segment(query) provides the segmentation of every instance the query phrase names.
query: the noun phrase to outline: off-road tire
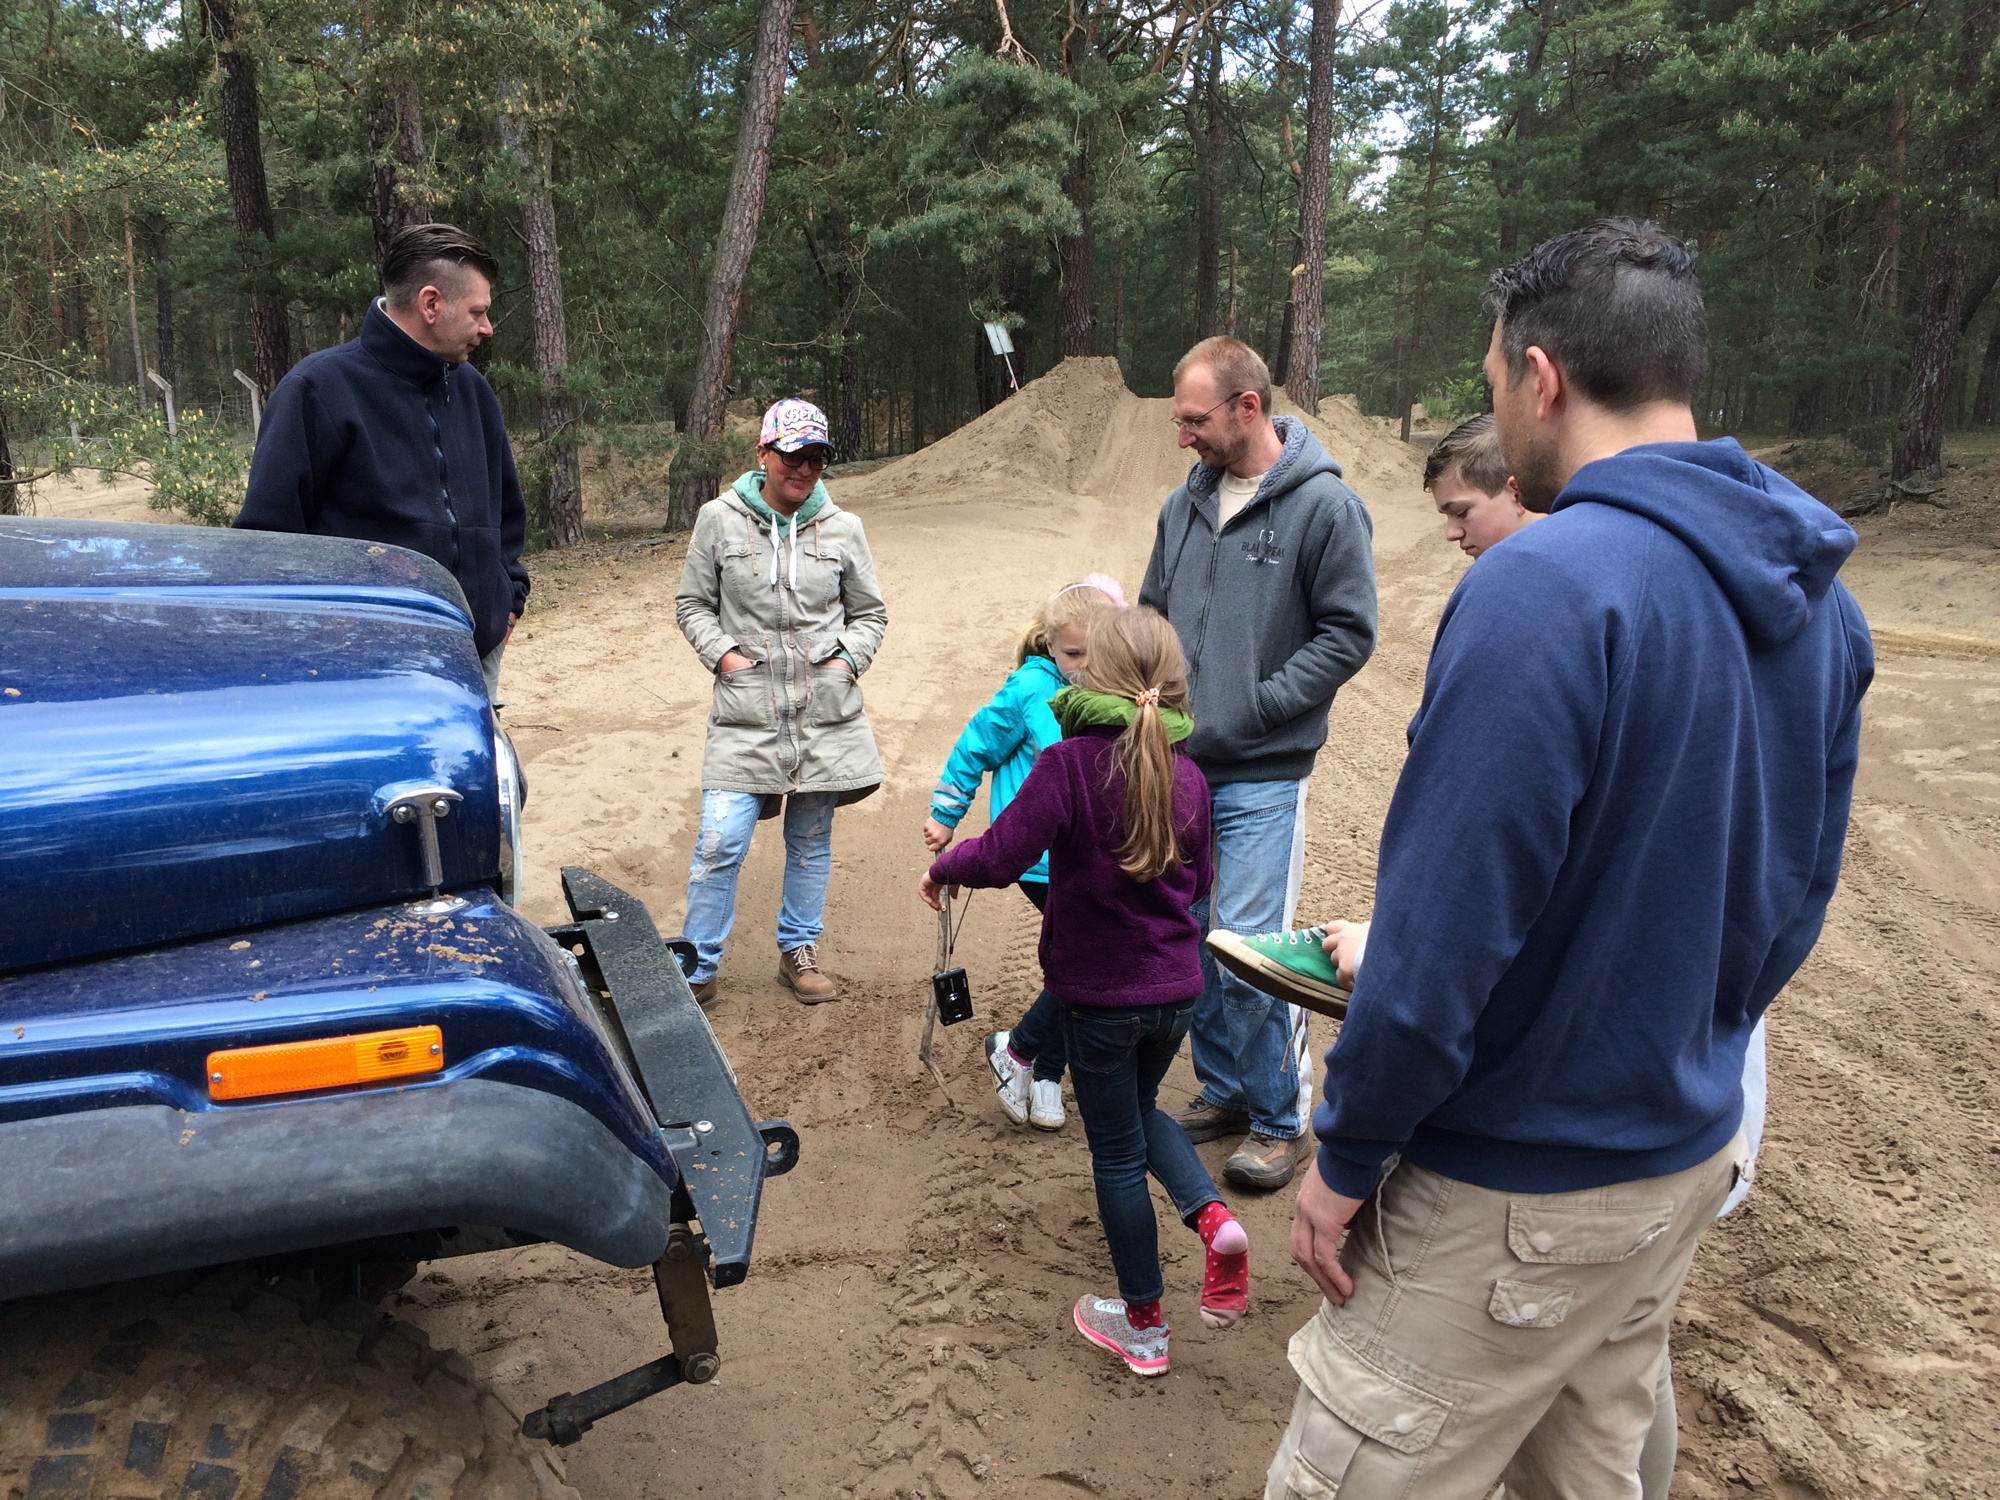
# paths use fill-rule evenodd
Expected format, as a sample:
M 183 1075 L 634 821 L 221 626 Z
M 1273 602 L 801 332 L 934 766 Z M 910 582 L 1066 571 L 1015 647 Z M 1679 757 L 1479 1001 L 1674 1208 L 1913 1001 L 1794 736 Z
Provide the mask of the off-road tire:
M 461 1355 L 433 1350 L 424 1332 L 352 1298 L 327 1307 L 311 1282 L 265 1283 L 245 1267 L 193 1277 L 166 1278 L 0 1304 L 0 1500 L 581 1500 L 562 1478 L 558 1455 L 520 1435 L 518 1416 L 478 1380 Z

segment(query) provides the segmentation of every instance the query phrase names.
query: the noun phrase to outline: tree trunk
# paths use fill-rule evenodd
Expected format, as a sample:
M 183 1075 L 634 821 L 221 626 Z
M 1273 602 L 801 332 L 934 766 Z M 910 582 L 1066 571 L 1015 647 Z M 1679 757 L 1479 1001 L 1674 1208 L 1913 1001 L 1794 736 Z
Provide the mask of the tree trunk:
M 1079 231 L 1061 241 L 1058 349 L 1060 358 L 1088 356 L 1091 352 L 1093 248 L 1093 191 L 1087 125 L 1078 119 L 1075 151 L 1063 175 L 1062 191 L 1079 216 Z M 1077 79 L 1089 48 L 1089 30 L 1077 22 L 1072 4 L 1071 23 L 1063 43 L 1063 71 L 1066 78 Z
M 256 58 L 238 47 L 234 0 L 201 0 L 201 14 L 221 71 L 220 122 L 232 209 L 237 229 L 239 252 L 250 287 L 256 378 L 266 396 L 292 365 L 290 333 L 285 307 L 265 260 L 275 238 L 275 220 L 261 150 Z
M 1087 145 L 1080 143 L 1062 181 L 1063 191 L 1081 218 L 1079 232 L 1060 242 L 1060 270 L 1059 351 L 1062 358 L 1088 356 L 1091 352 L 1092 304 L 1092 259 L 1093 255 L 1091 167 Z
M 91 353 L 91 285 L 75 248 L 83 242 L 83 225 L 80 217 L 73 208 L 66 216 L 64 243 L 66 266 L 64 277 L 67 288 L 63 301 L 63 339 L 66 347 L 74 349 L 79 361 Z
M 1287 280 L 1287 289 L 1283 306 L 1276 358 L 1273 367 L 1282 374 L 1290 369 L 1296 322 L 1298 265 L 1295 261 Z
M 1219 282 L 1222 223 L 1221 163 L 1223 135 L 1220 101 L 1220 28 L 1212 32 L 1207 56 L 1199 72 L 1194 91 L 1198 107 L 1190 110 L 1196 149 L 1197 221 L 1195 336 L 1198 341 L 1218 333 L 1220 309 Z
M 146 227 L 148 248 L 153 270 L 155 302 L 157 368 L 162 378 L 172 385 L 178 385 L 178 375 L 172 271 L 168 253 L 166 229 L 160 219 L 156 215 L 148 220 Z
M 859 341 L 853 328 L 858 289 L 851 259 L 851 232 L 845 211 L 837 206 L 828 210 L 829 240 L 837 261 L 832 274 L 833 290 L 838 309 L 840 339 L 837 362 L 838 405 L 834 413 L 833 445 L 838 458 L 851 461 L 865 457 Z
M 1293 280 L 1292 337 L 1285 377 L 1287 394 L 1305 413 L 1317 414 L 1323 311 L 1323 280 L 1332 122 L 1332 94 L 1340 0 L 1316 0 L 1309 44 L 1310 55 L 1305 156 L 1299 186 L 1299 268 Z
M 1015 351 L 1010 361 L 1014 380 L 1007 393 L 1033 379 L 1032 358 L 1033 332 L 1026 316 L 1031 309 L 1034 269 L 1032 261 L 1025 254 L 1016 254 L 1009 257 L 1001 270 L 999 284 L 1004 307 L 1011 313 L 1017 314 L 1021 326 L 1013 329 L 1011 334 Z M 1009 365 L 1002 361 L 1002 378 L 1004 382 Z
M 1823 305 L 1832 295 L 1837 282 L 1838 267 L 1844 224 L 1840 207 L 1821 200 L 1815 206 L 1820 226 L 1815 237 L 1817 254 L 1812 275 L 1812 285 L 1816 301 Z M 1787 435 L 1796 438 L 1816 437 L 1826 426 L 1829 394 L 1824 376 L 1815 376 L 1810 384 L 1795 393 L 1787 422 Z
M 1951 368 L 1961 333 L 1961 313 L 1968 287 L 1971 223 L 1967 178 L 1983 158 L 1988 121 L 1973 101 L 1981 82 L 1983 62 L 2000 27 L 2000 0 L 1970 0 L 1964 11 L 1952 90 L 1968 117 L 1940 155 L 1940 185 L 1952 195 L 1937 231 L 1938 250 L 1928 269 L 1903 408 L 1897 419 L 1891 447 L 1891 481 L 1941 470 L 1944 421 L 1951 391 Z
M 5 407 L 0 405 L 0 515 L 15 515 L 21 513 L 18 497 L 19 486 L 16 481 L 8 433 Z
M 575 441 L 573 404 L 564 384 L 567 371 L 566 323 L 559 251 L 550 192 L 552 149 L 546 128 L 530 128 L 524 117 L 525 91 L 517 79 L 502 84 L 502 108 L 497 121 L 502 146 L 515 156 L 522 183 L 521 232 L 527 248 L 535 367 L 538 374 L 539 461 L 546 480 L 545 513 L 551 547 L 559 549 L 578 544 L 584 536 L 578 454 Z
M 405 67 L 386 69 L 369 90 L 368 129 L 371 168 L 370 205 L 378 263 L 394 236 L 408 226 L 432 222 L 425 181 L 426 153 L 419 83 Z
M 1883 213 L 1884 261 L 1882 303 L 1892 320 L 1901 314 L 1901 262 L 1903 206 L 1907 159 L 1908 90 L 1899 88 L 1891 104 L 1890 123 L 1890 188 Z
M 2000 318 L 1996 318 L 1988 336 L 1980 375 L 1972 407 L 1971 420 L 1976 425 L 1991 426 L 2000 412 Z
M 148 385 L 143 343 L 137 309 L 135 238 L 130 212 L 128 207 L 123 214 L 125 264 L 127 333 L 131 347 L 138 412 L 143 416 L 148 405 Z
M 1944 419 L 1950 392 L 1951 367 L 1959 338 L 1958 319 L 1967 274 L 1966 215 L 1956 204 L 1946 212 L 1938 234 L 1944 243 L 1927 268 L 1924 296 L 1912 351 L 1904 403 L 1896 422 L 1891 451 L 1891 481 L 1941 470 Z
M 717 442 L 723 434 L 726 411 L 726 385 L 748 267 L 758 234 L 775 132 L 784 96 L 795 0 L 765 0 L 756 38 L 722 224 L 716 240 L 704 312 L 704 327 L 684 430 L 670 473 L 667 530 L 691 530 L 698 508 L 717 493 L 721 480 Z
M 1556 0 L 1537 0 L 1535 7 L 1535 27 L 1527 58 L 1519 74 L 1521 95 L 1513 124 L 1513 134 L 1516 152 L 1525 157 L 1521 148 L 1538 134 L 1538 108 L 1534 90 L 1555 21 Z M 1500 208 L 1499 249 L 1502 257 L 1511 258 L 1518 254 L 1519 228 L 1515 210 L 1524 182 L 1524 168 L 1517 166 L 1497 186 Z

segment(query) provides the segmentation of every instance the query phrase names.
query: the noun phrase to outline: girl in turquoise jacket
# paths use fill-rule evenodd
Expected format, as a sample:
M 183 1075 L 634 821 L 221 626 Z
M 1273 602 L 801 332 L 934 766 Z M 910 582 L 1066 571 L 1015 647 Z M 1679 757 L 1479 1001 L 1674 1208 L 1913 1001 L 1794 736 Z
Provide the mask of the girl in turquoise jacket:
M 1019 790 L 1041 749 L 1062 737 L 1048 704 L 1083 668 L 1085 641 L 1092 618 L 1125 603 L 1117 582 L 1096 573 L 1050 597 L 1024 631 L 1017 654 L 1017 666 L 993 698 L 973 715 L 957 740 L 941 774 L 923 830 L 924 843 L 934 855 L 950 844 L 983 779 L 990 775 L 989 820 L 997 818 Z M 1015 1123 L 1053 1131 L 1065 1123 L 1060 1086 L 1065 1066 L 1058 1007 L 1043 996 L 1012 1029 L 991 1033 L 985 1042 L 1002 1108 Z M 1018 883 L 1039 912 L 1046 903 L 1048 872 L 1046 852 Z

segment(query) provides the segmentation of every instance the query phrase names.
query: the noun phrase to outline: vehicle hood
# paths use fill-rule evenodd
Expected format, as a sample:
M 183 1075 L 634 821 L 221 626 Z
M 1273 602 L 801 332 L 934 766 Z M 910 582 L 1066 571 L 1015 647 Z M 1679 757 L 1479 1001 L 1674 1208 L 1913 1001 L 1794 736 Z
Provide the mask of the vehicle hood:
M 0 971 L 426 893 L 417 828 L 391 822 L 386 803 L 404 790 L 441 785 L 464 799 L 438 827 L 446 888 L 491 882 L 498 873 L 500 835 L 493 724 L 461 595 L 447 571 L 401 548 L 337 539 L 164 526 L 0 518 Z

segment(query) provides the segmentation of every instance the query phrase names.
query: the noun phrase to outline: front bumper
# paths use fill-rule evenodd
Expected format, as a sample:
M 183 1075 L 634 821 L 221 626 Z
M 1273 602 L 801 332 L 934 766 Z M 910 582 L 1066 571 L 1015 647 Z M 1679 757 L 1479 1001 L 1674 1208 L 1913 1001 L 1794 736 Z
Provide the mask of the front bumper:
M 507 1228 L 505 1243 L 550 1239 L 621 1267 L 645 1265 L 664 1253 L 673 1189 L 584 1109 L 536 1089 L 471 1077 L 423 1089 L 352 1094 L 239 1111 L 188 1112 L 155 1105 L 99 1109 L 0 1123 L 0 1159 L 14 1164 L 0 1217 L 0 1300 L 219 1263 L 297 1253 L 451 1226 Z M 495 1244 L 493 1235 L 464 1235 L 468 1243 Z
M 747 1273 L 763 1179 L 790 1168 L 797 1138 L 784 1122 L 753 1122 L 723 1052 L 641 904 L 578 868 L 564 872 L 574 919 L 548 934 L 577 962 L 569 974 L 552 944 L 503 908 L 472 907 L 447 943 L 423 928 L 401 944 L 380 936 L 356 949 L 354 931 L 375 932 L 374 913 L 257 931 L 250 945 L 226 939 L 18 977 L 7 985 L 9 1047 L 0 1057 L 0 1158 L 14 1165 L 0 1200 L 0 1299 L 244 1259 L 409 1259 L 550 1239 L 622 1267 L 659 1262 L 678 1224 L 697 1216 L 712 1248 L 714 1284 L 731 1285 Z M 435 1021 L 466 1041 L 457 1061 L 434 1081 L 218 1107 L 196 1084 L 207 1048 L 363 1029 L 382 1021 Z M 251 999 L 191 996 L 195 980 L 257 953 L 268 956 Z

